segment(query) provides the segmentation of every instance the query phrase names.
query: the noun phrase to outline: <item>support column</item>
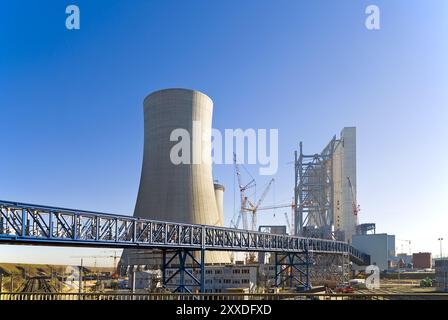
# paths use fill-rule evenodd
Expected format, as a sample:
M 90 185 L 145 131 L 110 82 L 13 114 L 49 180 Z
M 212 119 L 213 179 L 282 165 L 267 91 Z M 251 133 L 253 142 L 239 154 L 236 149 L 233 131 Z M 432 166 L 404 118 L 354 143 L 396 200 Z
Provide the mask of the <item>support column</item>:
M 164 248 L 162 251 L 162 282 L 162 286 L 165 287 L 166 281 L 166 251 Z
M 276 251 L 275 253 L 275 287 L 279 287 L 281 283 L 281 266 L 279 264 L 279 255 Z
M 180 249 L 173 251 L 173 255 L 167 261 L 166 254 L 163 255 L 163 284 L 166 288 L 170 287 L 174 287 L 173 292 L 192 293 L 192 288 L 199 287 L 201 292 L 205 292 L 205 266 L 204 262 L 205 250 L 201 249 L 201 257 L 199 262 L 194 256 L 194 251 L 187 249 Z M 168 277 L 164 274 L 168 268 L 175 271 Z M 201 270 L 201 274 L 199 278 L 194 274 L 194 269 L 199 269 Z M 186 284 L 186 278 L 192 280 L 192 284 Z M 177 264 L 172 262 L 177 262 Z
M 275 253 L 275 266 L 276 270 L 275 277 L 275 282 L 277 287 L 284 285 L 287 280 L 289 287 L 293 287 L 296 285 L 301 286 L 305 290 L 309 290 L 311 287 L 309 272 L 310 257 L 308 251 L 300 253 Z
M 201 249 L 201 253 L 200 270 L 200 291 L 201 293 L 205 293 L 205 250 L 203 249 Z

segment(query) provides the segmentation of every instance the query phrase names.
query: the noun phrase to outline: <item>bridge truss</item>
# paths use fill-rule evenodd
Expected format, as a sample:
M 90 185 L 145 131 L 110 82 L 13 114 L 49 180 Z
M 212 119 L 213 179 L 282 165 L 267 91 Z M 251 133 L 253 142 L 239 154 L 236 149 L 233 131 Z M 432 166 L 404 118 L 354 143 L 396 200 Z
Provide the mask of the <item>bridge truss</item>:
M 148 249 L 157 249 L 163 252 L 175 252 L 175 258 L 179 260 L 178 267 L 180 283 L 175 290 L 182 292 L 189 291 L 183 280 L 189 271 L 186 265 L 187 257 L 193 257 L 194 252 L 200 252 L 200 259 L 193 259 L 201 271 L 198 285 L 203 293 L 205 280 L 204 265 L 204 256 L 207 251 L 219 250 L 230 251 L 269 252 L 286 255 L 307 255 L 311 253 L 328 254 L 347 254 L 354 263 L 361 265 L 368 264 L 370 257 L 345 242 L 324 239 L 310 238 L 237 229 L 154 220 L 118 215 L 5 201 L 0 201 L 0 244 L 28 244 L 54 246 L 106 247 L 113 248 Z M 296 266 L 294 259 L 286 259 L 292 269 Z M 168 284 L 169 278 L 164 277 L 164 284 Z M 168 264 L 165 260 L 163 264 L 164 269 Z

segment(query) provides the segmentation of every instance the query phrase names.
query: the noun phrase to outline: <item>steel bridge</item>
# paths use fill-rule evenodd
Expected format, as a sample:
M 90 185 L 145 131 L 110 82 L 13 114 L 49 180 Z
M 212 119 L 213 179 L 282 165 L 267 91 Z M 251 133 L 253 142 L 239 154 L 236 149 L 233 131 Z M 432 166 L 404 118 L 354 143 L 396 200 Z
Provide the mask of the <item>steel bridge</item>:
M 165 269 L 178 258 L 178 269 L 175 275 L 179 274 L 180 282 L 174 290 L 182 292 L 190 291 L 185 284 L 185 276 L 192 278 L 203 293 L 205 285 L 204 258 L 206 251 L 220 250 L 233 251 L 271 252 L 276 255 L 276 283 L 287 272 L 292 282 L 293 270 L 298 270 L 304 277 L 298 281 L 306 287 L 310 287 L 308 271 L 310 253 L 339 254 L 348 254 L 351 261 L 359 265 L 368 265 L 370 257 L 345 242 L 324 239 L 310 238 L 212 226 L 182 223 L 145 219 L 128 216 L 53 207 L 5 201 L 0 201 L 0 244 L 97 247 L 143 249 L 155 249 L 163 251 L 163 284 L 167 285 L 174 278 L 165 276 Z M 191 268 L 200 268 L 199 279 L 191 272 Z M 192 262 L 190 268 L 186 265 L 189 257 Z M 196 259 L 194 252 L 200 252 L 200 258 Z M 175 253 L 170 258 L 167 253 Z

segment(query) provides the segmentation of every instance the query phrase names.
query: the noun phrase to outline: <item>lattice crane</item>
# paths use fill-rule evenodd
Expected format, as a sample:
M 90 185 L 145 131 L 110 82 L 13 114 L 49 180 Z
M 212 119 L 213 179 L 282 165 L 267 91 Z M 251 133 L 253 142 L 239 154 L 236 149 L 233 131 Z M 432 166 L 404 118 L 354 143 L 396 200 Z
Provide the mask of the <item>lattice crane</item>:
M 293 220 L 296 204 L 295 206 L 294 199 L 293 199 L 291 203 L 287 204 L 282 204 L 269 206 L 261 207 L 258 208 L 257 211 L 269 210 L 273 210 L 283 208 L 291 208 L 291 216 Z M 287 212 L 284 212 L 285 217 L 288 229 L 291 235 L 294 229 L 293 225 L 290 222 Z
M 249 205 L 249 207 L 245 209 L 249 211 L 250 211 L 252 215 L 252 222 L 251 229 L 252 231 L 256 231 L 257 219 L 257 211 L 259 207 L 266 197 L 267 193 L 268 193 L 271 186 L 274 182 L 274 178 L 272 178 L 269 182 L 264 191 L 262 195 L 256 203 L 257 204 L 253 204 L 250 200 L 246 200 Z
M 238 228 L 241 220 L 242 220 L 243 224 L 243 229 L 248 229 L 248 222 L 247 217 L 248 209 L 248 198 L 246 194 L 246 191 L 251 188 L 255 187 L 256 184 L 253 178 L 246 184 L 244 184 L 242 179 L 240 167 L 237 161 L 235 152 L 233 157 L 235 169 L 235 173 L 237 177 L 238 184 L 240 195 L 240 210 L 236 222 L 232 218 L 232 222 L 233 227 Z
M 352 200 L 352 207 L 353 213 L 356 217 L 357 216 L 360 210 L 360 206 L 359 205 L 357 202 L 353 187 L 349 176 L 347 176 L 348 184 L 350 189 Z

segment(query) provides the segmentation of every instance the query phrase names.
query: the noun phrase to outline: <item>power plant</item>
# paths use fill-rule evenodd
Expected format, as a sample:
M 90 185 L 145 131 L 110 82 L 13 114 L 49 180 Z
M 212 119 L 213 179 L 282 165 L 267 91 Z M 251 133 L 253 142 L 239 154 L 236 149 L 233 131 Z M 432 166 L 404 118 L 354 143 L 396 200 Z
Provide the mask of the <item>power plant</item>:
M 134 216 L 144 218 L 224 227 L 224 186 L 214 181 L 212 173 L 211 148 L 211 138 L 213 102 L 207 95 L 194 90 L 174 88 L 161 90 L 151 93 L 144 99 L 144 145 L 143 160 L 140 184 Z M 296 159 L 296 199 L 294 224 L 296 235 L 334 240 L 351 241 L 351 237 L 356 231 L 357 219 L 353 204 L 356 200 L 356 128 L 343 128 L 340 139 L 333 138 L 321 153 L 308 156 L 304 154 L 300 142 L 300 155 Z M 134 279 L 136 270 L 157 269 L 163 262 L 161 251 L 125 249 L 120 264 L 121 274 L 130 274 Z M 253 208 L 249 209 L 247 203 L 252 203 L 244 191 L 255 184 L 254 179 L 245 186 L 241 178 L 241 171 L 234 154 L 234 162 L 242 199 L 239 220 L 243 220 L 243 229 L 257 230 L 256 219 L 256 212 L 270 207 L 259 208 L 272 183 L 272 178 L 258 201 L 254 201 Z M 226 252 L 213 251 L 205 256 L 205 265 L 228 265 L 236 260 Z M 328 259 L 327 255 L 316 255 L 320 269 L 330 270 L 333 265 L 343 266 L 348 264 L 348 256 Z M 268 270 L 273 258 L 265 265 L 264 254 L 260 254 L 261 261 L 256 261 L 254 252 L 246 255 L 246 264 L 254 264 Z M 326 272 L 328 277 L 347 277 L 348 270 L 344 267 L 344 272 L 339 272 L 339 276 L 332 272 Z M 247 215 L 250 210 L 252 216 L 251 227 L 247 222 Z M 188 148 L 181 149 L 176 147 L 185 142 Z M 275 276 L 272 270 L 267 273 L 272 280 Z M 259 230 L 272 230 L 276 226 L 266 227 Z M 190 259 L 186 263 L 191 266 L 195 262 Z M 313 281 L 319 281 L 320 276 L 314 276 Z M 195 258 L 200 259 L 196 252 Z M 238 222 L 233 227 L 238 228 Z
M 261 316 L 278 319 L 304 315 L 306 300 L 448 300 L 447 211 L 448 153 L 444 137 L 448 136 L 448 55 L 447 36 L 448 0 L 424 1 L 319 1 L 222 1 L 55 1 L 4 1 L 0 1 L 1 40 L 0 59 L 0 107 L 2 156 L 0 162 L 0 302 L 18 300 L 118 301 L 114 306 L 97 308 L 102 317 L 120 310 L 130 317 L 135 307 L 118 307 L 119 301 L 160 300 L 161 311 L 154 307 L 157 303 L 143 303 L 143 316 L 182 317 Z M 312 316 L 344 314 L 333 307 L 320 308 L 311 303 Z M 346 316 L 364 316 L 348 307 Z M 12 305 L 14 315 L 21 315 L 23 310 Z M 80 309 L 81 316 L 91 314 Z
M 251 199 L 248 190 L 257 184 L 253 178 L 247 183 L 242 180 L 240 166 L 233 155 L 241 202 L 238 220 L 231 222 L 231 227 L 224 226 L 224 199 L 225 187 L 212 174 L 212 124 L 213 102 L 206 94 L 194 90 L 175 88 L 153 92 L 144 99 L 144 145 L 140 183 L 133 217 L 121 216 L 78 210 L 0 201 L 0 240 L 6 243 L 111 247 L 124 249 L 117 267 L 119 277 L 125 278 L 132 294 L 139 290 L 207 294 L 236 293 L 242 294 L 280 290 L 292 292 L 323 290 L 327 293 L 350 292 L 349 279 L 370 263 L 382 271 L 393 267 L 395 256 L 395 235 L 377 234 L 375 223 L 359 223 L 359 206 L 357 200 L 356 160 L 356 127 L 344 127 L 339 137 L 334 136 L 320 153 L 304 154 L 302 141 L 295 153 L 294 166 L 295 181 L 293 203 L 260 207 L 275 179 L 270 180 L 258 200 Z M 258 211 L 289 207 L 292 211 L 293 225 L 285 212 L 286 225 L 257 225 Z M 23 285 L 24 290 L 46 290 L 50 288 L 46 279 L 34 278 Z M 83 266 L 81 262 L 79 273 L 79 294 L 85 289 L 82 283 Z M 246 260 L 234 259 L 239 252 L 246 252 Z M 438 279 L 447 279 L 439 267 Z M 402 256 L 397 264 L 403 265 L 406 257 Z M 9 284 L 13 289 L 12 276 Z M 238 228 L 241 219 L 243 228 Z M 431 265 L 426 260 L 424 266 Z M 250 213 L 251 223 L 247 222 Z

